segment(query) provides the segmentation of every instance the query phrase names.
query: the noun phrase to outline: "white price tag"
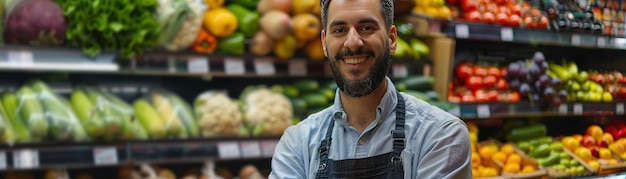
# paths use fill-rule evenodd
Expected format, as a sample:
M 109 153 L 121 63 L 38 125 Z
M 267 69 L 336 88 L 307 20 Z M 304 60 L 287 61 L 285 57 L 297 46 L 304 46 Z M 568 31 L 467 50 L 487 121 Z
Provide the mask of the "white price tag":
M 501 40 L 504 41 L 513 41 L 514 39 L 513 29 L 510 27 L 505 27 L 501 28 Z
M 581 42 L 581 38 L 580 35 L 576 34 L 572 34 L 571 39 L 571 44 L 574 46 L 580 46 Z
M 38 151 L 33 149 L 24 149 L 20 150 L 17 150 L 13 151 L 13 163 L 15 168 L 35 168 L 39 166 L 39 160 Z
M 3 170 L 7 168 L 7 163 L 6 152 L 4 151 L 0 151 L 0 170 Z
M 455 27 L 455 34 L 457 38 L 469 38 L 470 32 L 469 33 L 469 28 L 467 24 L 457 24 Z
M 489 105 L 485 104 L 481 104 L 477 106 L 477 114 L 478 118 L 486 118 L 490 117 L 490 110 Z
M 8 62 L 10 65 L 19 66 L 24 66 L 28 67 L 33 65 L 34 61 L 32 52 L 24 50 L 20 51 L 8 51 Z
M 222 159 L 237 158 L 241 156 L 240 153 L 239 144 L 236 142 L 218 142 L 218 150 L 219 158 Z
M 256 59 L 254 62 L 254 67 L 257 74 L 258 75 L 274 75 L 276 72 L 274 64 L 272 59 Z
M 243 141 L 245 142 L 240 142 L 241 151 L 242 153 L 242 157 L 249 158 L 259 157 L 261 156 L 261 152 L 260 145 L 258 141 Z
M 604 37 L 599 36 L 598 38 L 597 36 L 597 47 L 600 48 L 605 48 L 606 46 L 606 38 Z
M 231 75 L 241 75 L 245 73 L 245 67 L 244 60 L 242 59 L 238 59 L 226 58 L 224 61 L 224 65 L 225 73 Z
M 274 152 L 274 150 L 277 144 L 277 141 L 273 140 L 264 140 L 266 141 L 261 141 L 260 146 L 261 144 L 261 152 L 263 157 L 272 157 Z
M 568 105 L 566 104 L 560 104 L 559 108 L 558 109 L 558 113 L 562 115 L 563 115 L 567 114 L 568 110 Z
M 187 65 L 188 73 L 199 74 L 204 74 L 209 73 L 210 69 L 208 61 L 209 61 L 209 59 L 201 57 L 195 57 L 197 58 L 192 58 L 187 61 Z
M 305 60 L 295 59 L 294 60 L 290 60 L 288 63 L 288 67 L 289 75 L 292 76 L 306 76 L 307 74 L 307 64 Z
M 98 147 L 93 149 L 94 160 L 94 164 L 98 165 L 117 164 L 118 162 L 118 158 L 117 149 L 114 147 Z
M 582 115 L 583 111 L 583 105 L 579 103 L 575 103 L 577 104 L 574 104 L 573 109 L 573 113 L 576 115 Z
M 393 64 L 392 68 L 393 74 L 394 77 L 399 78 L 404 78 L 408 76 L 408 69 L 406 65 L 407 64 Z
M 616 115 L 624 115 L 624 103 L 617 103 L 616 106 Z

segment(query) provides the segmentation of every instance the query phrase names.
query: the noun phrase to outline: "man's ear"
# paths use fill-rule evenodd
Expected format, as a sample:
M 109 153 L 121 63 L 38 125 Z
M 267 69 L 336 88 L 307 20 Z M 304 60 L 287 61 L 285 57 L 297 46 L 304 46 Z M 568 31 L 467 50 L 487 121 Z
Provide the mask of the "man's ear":
M 321 41 L 323 49 L 323 50 L 325 57 L 329 57 L 328 56 L 326 48 L 325 34 L 325 30 L 321 30 L 321 34 L 320 38 L 321 36 Z
M 394 54 L 397 46 L 397 33 L 396 26 L 394 25 L 392 25 L 389 31 L 389 36 L 390 44 L 389 42 L 390 48 L 391 55 L 392 54 Z

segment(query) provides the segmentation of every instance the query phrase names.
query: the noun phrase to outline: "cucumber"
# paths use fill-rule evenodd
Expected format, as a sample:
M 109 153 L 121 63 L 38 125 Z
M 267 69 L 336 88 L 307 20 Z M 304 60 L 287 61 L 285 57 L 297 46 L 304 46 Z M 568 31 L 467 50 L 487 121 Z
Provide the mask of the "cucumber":
M 329 103 L 326 96 L 324 94 L 314 93 L 310 93 L 302 96 L 302 98 L 306 103 L 308 109 L 321 108 L 326 107 Z
M 549 155 L 547 157 L 543 158 L 538 158 L 537 160 L 540 165 L 545 167 L 550 166 L 551 166 L 558 163 L 560 161 L 560 157 L 559 152 L 549 152 Z
M 506 139 L 507 141 L 511 141 L 515 142 L 521 140 L 526 140 L 539 137 L 546 136 L 547 132 L 546 126 L 542 124 L 538 123 L 526 126 L 512 128 L 507 134 Z
M 308 79 L 301 79 L 303 80 L 299 80 L 293 83 L 293 86 L 300 90 L 301 93 L 305 93 L 314 92 L 318 91 L 320 88 L 320 86 L 318 82 L 314 80 Z
M 283 90 L 282 94 L 283 94 L 289 98 L 295 98 L 299 96 L 299 90 L 295 87 L 292 85 L 283 85 Z
M 411 90 L 422 91 L 431 90 L 433 89 L 434 81 L 435 81 L 434 77 L 430 76 L 410 76 L 412 77 L 408 77 L 400 82 L 405 84 L 407 90 Z
M 541 158 L 546 157 L 550 155 L 551 147 L 550 149 L 550 144 L 544 143 L 542 144 L 541 144 L 529 152 L 529 155 L 535 158 Z

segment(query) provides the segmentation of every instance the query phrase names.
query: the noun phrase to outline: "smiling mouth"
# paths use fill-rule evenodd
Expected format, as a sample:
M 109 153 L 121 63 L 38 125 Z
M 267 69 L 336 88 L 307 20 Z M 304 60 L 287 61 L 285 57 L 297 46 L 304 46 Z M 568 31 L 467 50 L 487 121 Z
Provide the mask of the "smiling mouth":
M 359 57 L 354 57 L 344 58 L 343 61 L 348 64 L 358 64 L 362 63 L 366 60 L 367 56 L 361 56 Z

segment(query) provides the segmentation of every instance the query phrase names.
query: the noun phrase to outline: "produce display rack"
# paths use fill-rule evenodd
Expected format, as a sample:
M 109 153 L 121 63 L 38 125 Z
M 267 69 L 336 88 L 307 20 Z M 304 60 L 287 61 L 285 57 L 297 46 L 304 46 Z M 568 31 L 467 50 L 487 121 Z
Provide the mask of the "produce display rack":
M 557 107 L 553 107 L 548 110 L 542 110 L 539 106 L 529 102 L 503 103 L 499 102 L 483 103 L 460 103 L 458 107 L 448 111 L 449 112 L 467 120 L 476 120 L 490 118 L 523 118 L 546 117 L 561 117 L 584 116 L 624 116 L 624 101 L 616 101 L 608 103 L 600 102 L 595 103 L 591 102 L 578 102 L 564 103 Z
M 156 164 L 187 163 L 194 162 L 201 163 L 208 160 L 225 161 L 248 159 L 271 159 L 275 146 L 278 141 L 278 137 L 257 137 L 251 138 L 221 137 L 219 138 L 203 138 L 191 139 L 132 141 L 88 142 L 82 143 L 48 142 L 27 144 L 3 145 L 0 149 L 0 171 L 66 168 L 66 169 L 112 166 L 147 163 Z

